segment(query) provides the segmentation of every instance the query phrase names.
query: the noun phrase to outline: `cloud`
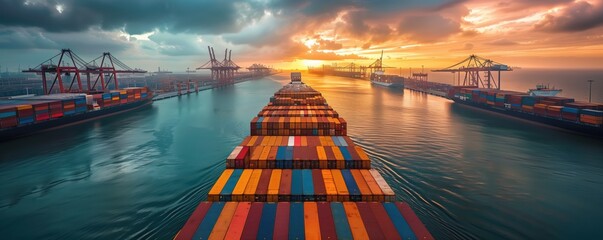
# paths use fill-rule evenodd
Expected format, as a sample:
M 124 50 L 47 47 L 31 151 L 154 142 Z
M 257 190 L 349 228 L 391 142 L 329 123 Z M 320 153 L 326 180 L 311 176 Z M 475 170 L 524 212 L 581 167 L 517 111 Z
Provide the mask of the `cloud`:
M 131 34 L 138 34 L 152 31 L 154 29 L 177 33 L 181 32 L 210 33 L 217 34 L 237 31 L 249 22 L 260 17 L 263 13 L 263 5 L 256 2 L 200 0 L 196 1 L 178 0 L 167 1 L 159 0 L 89 0 L 85 1 L 71 0 L 54 1 L 38 0 L 17 1 L 13 0 L 0 0 L 0 25 L 8 26 L 37 27 L 50 32 L 70 32 L 85 31 L 93 27 L 99 27 L 105 30 L 111 30 L 122 29 Z M 56 10 L 60 4 L 61 11 Z
M 565 8 L 559 13 L 554 15 L 552 14 L 548 14 L 540 21 L 535 25 L 535 29 L 554 32 L 572 32 L 583 31 L 597 27 L 603 26 L 603 3 L 599 3 L 597 6 L 584 1 L 578 1 L 580 2 L 575 2 Z
M 502 46 L 508 46 L 517 45 L 520 43 L 507 39 L 499 39 L 489 42 L 485 43 L 489 45 Z
M 49 33 L 41 32 L 35 28 L 6 28 L 0 30 L 0 49 L 52 49 L 71 48 L 75 52 L 81 54 L 99 55 L 103 52 L 118 52 L 134 46 L 133 43 L 119 36 L 119 32 L 108 32 L 97 29 L 93 29 L 89 31 L 78 33 Z
M 425 15 L 407 16 L 399 23 L 398 33 L 406 36 L 410 39 L 419 42 L 434 42 L 446 39 L 448 36 L 461 32 L 460 23 L 456 21 L 437 14 L 427 14 Z
M 342 49 L 343 45 L 344 44 L 340 43 L 330 40 L 321 39 L 317 40 L 318 47 L 317 45 L 317 50 L 337 50 Z
M 367 58 L 356 55 L 357 54 L 340 55 L 330 52 L 326 53 L 326 52 L 313 51 L 311 52 L 307 52 L 297 57 L 298 59 L 315 60 L 348 60 L 363 59 L 367 59 Z
M 448 50 L 451 52 L 460 52 L 473 50 L 474 46 L 474 44 L 470 43 L 465 43 L 463 47 L 461 48 Z

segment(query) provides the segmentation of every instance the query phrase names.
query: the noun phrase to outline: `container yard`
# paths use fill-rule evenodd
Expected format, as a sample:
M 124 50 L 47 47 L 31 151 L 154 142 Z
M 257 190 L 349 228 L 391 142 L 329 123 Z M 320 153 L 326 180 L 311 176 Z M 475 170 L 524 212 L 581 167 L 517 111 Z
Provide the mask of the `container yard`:
M 274 94 L 269 103 L 250 123 L 250 134 L 229 155 L 225 161 L 226 168 L 209 191 L 207 201 L 199 204 L 174 239 L 237 239 L 242 237 L 268 239 L 312 239 L 329 238 L 352 239 L 434 239 L 406 202 L 396 202 L 395 193 L 377 170 L 371 168 L 370 160 L 365 152 L 348 137 L 346 122 L 329 106 L 320 93 L 303 83 L 298 73 L 292 73 L 292 81 Z M 326 116 L 313 117 L 317 110 Z

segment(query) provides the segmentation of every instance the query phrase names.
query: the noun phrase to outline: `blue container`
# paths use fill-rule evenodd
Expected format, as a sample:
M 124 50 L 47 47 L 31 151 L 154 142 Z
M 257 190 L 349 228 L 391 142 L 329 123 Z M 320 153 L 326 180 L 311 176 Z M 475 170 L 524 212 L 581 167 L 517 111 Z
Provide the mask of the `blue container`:
M 314 190 L 312 174 L 312 170 L 308 169 L 304 169 L 300 171 L 302 172 L 303 189 L 303 200 L 306 201 L 315 201 Z
M 355 168 L 354 164 L 352 163 L 355 161 L 352 161 L 353 159 L 347 147 L 340 146 L 339 148 L 344 158 L 345 162 L 345 168 Z
M 194 235 L 193 239 L 208 239 L 209 235 L 210 235 L 219 216 L 222 211 L 225 204 L 226 203 L 220 202 L 214 202 L 208 210 L 201 223 L 197 229 Z
M 13 111 L 9 112 L 4 112 L 0 113 L 0 118 L 2 118 L 15 117 L 16 115 L 16 111 Z
M 305 239 L 305 233 L 304 214 L 304 210 L 303 203 L 297 202 L 298 203 L 293 202 L 295 203 L 291 203 L 290 209 L 289 230 L 289 239 Z
M 262 210 L 262 213 L 259 226 L 257 236 L 256 234 L 256 239 L 273 239 L 273 234 L 274 230 L 276 213 L 277 205 L 276 203 L 265 203 Z
M 72 115 L 76 113 L 75 108 L 74 110 L 64 111 L 63 114 L 69 116 L 67 115 Z
M 235 169 L 225 184 L 221 192 L 220 193 L 220 201 L 230 201 L 232 197 L 232 192 L 234 189 L 238 181 L 242 174 L 243 170 L 244 169 Z
M 75 99 L 74 101 L 76 105 L 81 104 L 86 104 L 86 100 L 85 98 L 81 98 L 79 99 Z
M 87 111 L 87 107 L 77 107 L 76 109 L 75 107 L 75 112 L 78 113 L 82 113 Z
M 285 163 L 284 162 L 286 159 L 286 146 L 279 146 L 277 152 L 276 159 L 275 157 L 276 164 L 276 168 L 278 168 L 280 169 L 284 168 Z
M 583 114 L 591 116 L 603 117 L 603 111 L 588 109 L 583 109 L 581 112 L 581 114 Z
M 109 93 L 103 93 L 102 96 L 103 100 L 110 100 L 111 98 L 111 94 Z
M 344 136 L 337 136 L 337 138 L 338 138 L 341 145 L 342 146 L 343 146 L 347 147 L 348 145 L 344 138 L 342 137 Z
M 533 96 L 522 96 L 522 105 L 532 106 L 536 103 L 537 97 Z
M 111 95 L 112 97 L 119 96 L 119 92 L 111 92 Z
M 303 201 L 303 196 L 302 198 L 303 192 L 303 178 L 301 170 L 292 170 L 291 194 L 291 201 L 295 201 L 299 202 Z
M 395 204 L 390 202 L 384 202 L 383 205 L 391 220 L 397 230 L 399 234 L 399 236 L 402 236 L 402 239 L 416 239 L 416 237 L 412 231 L 410 227 L 404 218 Z
M 331 136 L 332 140 L 336 146 L 341 146 L 341 143 L 340 143 L 338 138 L 336 137 L 338 136 Z
M 313 132 L 313 136 L 317 136 L 318 134 L 318 129 L 313 129 L 312 134 Z
M 259 117 L 258 121 L 256 123 L 256 129 L 261 129 L 261 124 L 264 119 L 264 117 Z
M 285 163 L 284 168 L 291 169 L 293 168 L 293 147 L 291 146 L 287 146 L 286 149 L 285 159 Z
M 33 116 L 28 116 L 30 117 L 23 117 L 18 119 L 19 121 L 19 125 L 27 124 L 35 122 L 34 121 Z
M 353 176 L 349 170 L 344 168 L 341 172 L 349 192 L 351 201 L 362 201 L 361 194 Z
M 580 109 L 568 107 L 564 107 L 560 110 L 563 112 L 573 113 L 578 114 L 580 111 Z
M 347 218 L 347 216 L 344 208 L 342 203 L 338 202 L 331 202 L 330 204 L 332 213 L 337 236 L 338 239 L 353 239 L 352 235 Z

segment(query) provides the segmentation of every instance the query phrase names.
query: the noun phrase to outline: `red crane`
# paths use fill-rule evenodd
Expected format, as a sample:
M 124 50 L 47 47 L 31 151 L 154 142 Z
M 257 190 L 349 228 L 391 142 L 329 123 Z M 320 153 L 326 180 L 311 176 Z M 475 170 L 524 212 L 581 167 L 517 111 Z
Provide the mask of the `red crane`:
M 111 80 L 114 80 L 114 85 L 115 89 L 119 89 L 117 78 L 117 73 L 146 73 L 146 71 L 138 69 L 132 69 L 107 52 L 102 54 L 100 57 L 90 62 L 85 61 L 70 49 L 62 49 L 60 53 L 45 61 L 34 68 L 30 68 L 21 72 L 29 72 L 38 74 L 42 76 L 42 81 L 44 94 L 50 94 L 54 92 L 64 93 L 81 92 L 91 92 L 96 91 L 96 85 L 99 79 L 101 80 L 101 91 L 106 91 Z M 83 72 L 87 77 L 87 84 L 85 90 L 80 77 Z M 93 85 L 90 80 L 90 75 L 98 75 Z M 95 61 L 101 59 L 101 66 L 96 66 Z M 51 84 L 48 83 L 48 73 L 51 78 Z M 106 83 L 105 77 L 110 77 Z M 58 90 L 55 89 L 55 85 L 58 85 Z M 75 83 L 77 83 L 77 87 L 73 88 Z M 64 86 L 66 82 L 69 86 Z M 119 68 L 114 67 L 117 65 Z
M 209 56 L 210 54 L 210 60 L 201 66 L 195 69 L 207 69 L 211 70 L 211 78 L 216 81 L 216 85 L 222 86 L 232 84 L 234 83 L 234 76 L 236 71 L 242 67 L 239 66 L 231 60 L 231 56 L 232 50 L 225 49 L 225 53 L 224 60 L 221 62 L 216 59 L 215 53 L 213 47 L 208 46 Z

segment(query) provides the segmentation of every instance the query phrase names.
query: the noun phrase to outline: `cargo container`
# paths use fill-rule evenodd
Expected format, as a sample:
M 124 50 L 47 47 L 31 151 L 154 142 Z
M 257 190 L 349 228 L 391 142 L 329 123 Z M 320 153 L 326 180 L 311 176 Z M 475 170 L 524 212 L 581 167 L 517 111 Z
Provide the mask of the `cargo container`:
M 447 96 L 457 103 L 486 110 L 516 117 L 554 126 L 578 132 L 596 137 L 603 138 L 603 123 L 588 116 L 582 117 L 586 120 L 581 120 L 582 116 L 580 111 L 585 109 L 598 111 L 603 110 L 603 104 L 597 103 L 576 102 L 573 98 L 538 96 L 530 96 L 524 93 L 520 93 L 488 89 L 468 88 L 461 88 L 457 94 Z
M 131 91 L 146 92 L 146 97 L 131 101 L 120 102 L 120 93 L 125 91 L 123 90 L 106 93 L 89 95 L 79 93 L 75 94 L 69 93 L 54 94 L 37 96 L 31 96 L 0 100 L 0 141 L 11 139 L 74 124 L 112 115 L 146 106 L 152 103 L 152 93 L 145 88 L 138 87 Z M 9 117 L 1 117 L 12 111 L 7 109 L 13 109 L 15 114 Z
M 323 101 L 322 94 L 299 82 L 284 87 L 276 93 L 269 104 L 250 123 L 250 134 L 226 156 L 226 168 L 208 192 L 208 202 L 200 203 L 175 239 L 328 239 L 434 239 L 405 203 L 394 202 L 397 196 L 378 171 L 371 169 L 370 158 L 363 149 L 346 136 L 347 123 Z M 476 90 L 475 97 L 488 104 L 495 106 L 508 96 L 504 92 Z M 583 118 L 589 121 L 593 117 L 600 117 L 600 112 L 586 112 Z M 461 93 L 473 97 L 473 90 L 460 89 Z

